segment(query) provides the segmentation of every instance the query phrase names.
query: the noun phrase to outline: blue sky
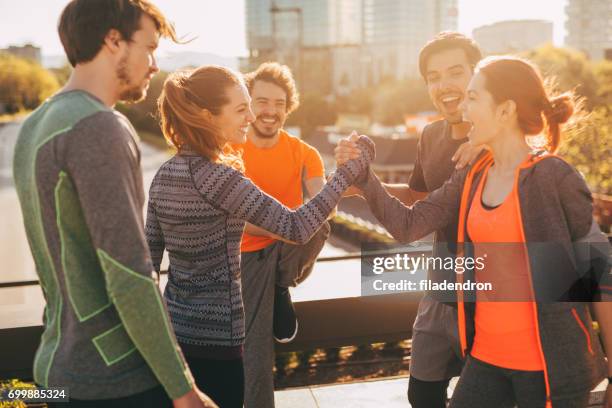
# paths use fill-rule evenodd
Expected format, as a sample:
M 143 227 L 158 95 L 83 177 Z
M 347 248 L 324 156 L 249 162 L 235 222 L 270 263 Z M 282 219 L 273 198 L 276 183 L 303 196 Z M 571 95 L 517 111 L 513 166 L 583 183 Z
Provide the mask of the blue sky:
M 188 45 L 177 46 L 169 43 L 162 43 L 160 49 L 162 53 L 170 51 L 189 51 L 208 52 L 224 56 L 239 56 L 246 55 L 244 0 L 153 0 L 176 25 L 178 32 L 183 35 L 199 37 Z M 0 48 L 12 44 L 21 44 L 29 42 L 42 46 L 44 55 L 59 55 L 63 53 L 56 31 L 57 19 L 67 0 L 0 0 Z M 562 45 L 565 34 L 564 24 L 565 18 L 564 8 L 567 0 L 458 0 L 459 16 L 458 30 L 468 34 L 476 27 L 507 19 L 544 19 L 553 21 L 554 27 L 555 44 Z

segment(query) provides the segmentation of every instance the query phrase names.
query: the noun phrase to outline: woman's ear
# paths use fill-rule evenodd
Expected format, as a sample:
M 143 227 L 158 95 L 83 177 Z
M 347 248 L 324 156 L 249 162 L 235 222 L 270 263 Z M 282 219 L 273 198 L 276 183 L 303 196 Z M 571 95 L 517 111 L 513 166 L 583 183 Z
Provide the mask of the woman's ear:
M 498 106 L 500 117 L 500 118 L 503 122 L 507 122 L 516 116 L 516 104 L 514 100 L 507 100 L 502 103 Z
M 207 109 L 203 108 L 202 111 L 203 114 L 206 120 L 209 121 L 213 122 L 214 120 L 214 115 Z

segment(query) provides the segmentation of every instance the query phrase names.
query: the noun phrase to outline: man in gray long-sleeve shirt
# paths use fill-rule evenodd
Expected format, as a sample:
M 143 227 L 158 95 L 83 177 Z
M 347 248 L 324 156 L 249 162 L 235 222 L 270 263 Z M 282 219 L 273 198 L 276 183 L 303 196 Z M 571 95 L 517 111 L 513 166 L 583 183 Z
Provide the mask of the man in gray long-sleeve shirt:
M 419 66 L 433 104 L 444 118 L 425 127 L 419 140 L 417 158 L 409 184 L 386 184 L 384 189 L 407 205 L 412 205 L 440 187 L 448 180 L 456 167 L 462 167 L 482 151 L 466 142 L 470 124 L 463 122 L 459 105 L 464 97 L 474 67 L 481 57 L 480 49 L 472 40 L 458 33 L 444 32 L 439 34 L 422 48 L 419 57 Z M 447 387 L 451 378 L 460 374 L 463 364 L 458 341 L 456 309 L 445 303 L 452 300 L 453 292 L 440 295 L 426 293 L 421 302 L 413 330 L 408 398 L 413 408 L 442 408 L 446 406 Z M 454 255 L 457 236 L 457 222 L 435 232 L 434 255 L 442 258 Z M 342 141 L 336 152 L 336 159 L 341 163 L 351 155 L 351 148 Z M 444 272 L 433 268 L 428 271 L 430 280 L 438 282 L 445 279 Z
M 67 5 L 60 18 L 59 33 L 69 60 L 74 70 L 65 88 L 38 108 L 24 123 L 15 148 L 14 175 L 30 246 L 46 302 L 44 321 L 45 328 L 33 367 L 34 380 L 42 387 L 68 387 L 72 406 L 136 406 L 159 407 L 174 406 L 217 407 L 212 401 L 198 391 L 178 346 L 156 283 L 151 276 L 153 268 L 144 234 L 142 215 L 144 197 L 136 135 L 128 120 L 112 108 L 118 100 L 137 101 L 144 97 L 151 78 L 158 70 L 153 57 L 160 35 L 175 39 L 174 30 L 156 7 L 147 1 L 109 0 L 74 0 Z

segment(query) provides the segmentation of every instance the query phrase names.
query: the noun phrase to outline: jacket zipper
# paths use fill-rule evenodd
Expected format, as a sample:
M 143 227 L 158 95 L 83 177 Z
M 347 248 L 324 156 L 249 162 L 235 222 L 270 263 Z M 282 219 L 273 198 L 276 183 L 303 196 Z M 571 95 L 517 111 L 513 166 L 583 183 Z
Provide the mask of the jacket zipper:
M 537 304 L 535 300 L 535 292 L 533 286 L 533 281 L 531 268 L 529 258 L 528 248 L 526 244 L 527 243 L 523 227 L 523 221 L 518 188 L 518 179 L 520 175 L 521 166 L 516 171 L 520 174 L 516 176 L 517 189 L 517 193 L 515 196 L 516 204 L 519 215 L 519 230 L 521 235 L 521 239 L 525 246 L 525 257 L 529 280 L 530 287 L 533 298 L 533 313 L 535 321 L 535 327 L 538 340 L 538 350 L 543 363 L 543 368 L 546 390 L 546 408 L 553 408 L 551 398 L 549 375 L 543 350 L 539 326 L 539 319 L 537 311 Z
M 466 177 L 466 183 L 463 188 L 461 200 L 459 224 L 458 227 L 458 247 L 457 256 L 464 256 L 465 224 L 468 211 L 467 206 L 469 199 L 470 192 L 473 180 L 476 173 L 485 166 L 491 155 L 487 155 L 475 164 Z M 465 306 L 463 298 L 463 290 L 460 289 L 457 294 L 457 304 L 459 341 L 460 340 L 462 358 L 467 358 L 467 340 L 466 325 Z M 456 278 L 459 284 L 463 283 L 463 274 L 457 274 Z M 465 207 L 461 208 L 462 207 L 465 203 Z
M 591 338 L 588 330 L 578 314 L 576 309 L 572 306 L 572 313 L 579 326 L 584 333 L 586 340 L 588 349 L 590 354 L 594 355 L 594 352 L 592 348 Z

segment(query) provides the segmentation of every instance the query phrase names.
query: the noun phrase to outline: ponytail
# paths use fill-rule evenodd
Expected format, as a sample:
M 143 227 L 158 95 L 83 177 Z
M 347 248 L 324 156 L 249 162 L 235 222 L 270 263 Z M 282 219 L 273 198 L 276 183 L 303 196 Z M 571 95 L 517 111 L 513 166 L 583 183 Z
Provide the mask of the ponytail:
M 561 133 L 560 125 L 567 122 L 580 106 L 576 106 L 574 96 L 571 92 L 550 98 L 544 81 L 537 67 L 531 62 L 525 59 L 511 56 L 492 56 L 484 59 L 476 67 L 486 78 L 486 87 L 497 104 L 509 100 L 513 100 L 517 107 L 518 124 L 524 134 L 532 136 L 539 135 L 545 130 L 546 142 L 545 147 L 549 152 L 553 153 L 559 148 Z
M 212 121 L 210 116 L 220 114 L 222 108 L 228 101 L 226 94 L 226 89 L 232 85 L 242 84 L 240 78 L 230 70 L 222 67 L 212 66 L 205 66 L 191 71 L 178 71 L 170 75 L 165 82 L 160 96 L 158 100 L 158 107 L 160 115 L 160 125 L 164 136 L 168 143 L 176 148 L 179 153 L 187 150 L 191 150 L 212 161 L 223 163 L 240 171 L 245 171 L 241 156 L 231 148 L 222 137 L 219 129 Z
M 568 93 L 566 93 L 547 100 L 543 112 L 547 126 L 547 145 L 546 149 L 550 152 L 555 152 L 560 144 L 560 125 L 565 123 L 570 119 L 574 112 L 575 107 L 572 95 Z

